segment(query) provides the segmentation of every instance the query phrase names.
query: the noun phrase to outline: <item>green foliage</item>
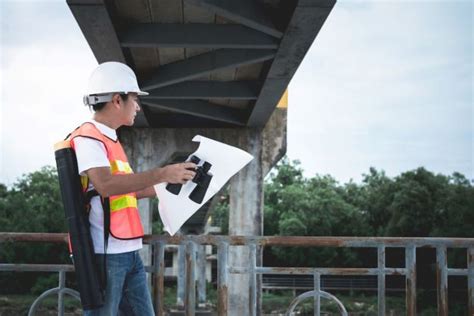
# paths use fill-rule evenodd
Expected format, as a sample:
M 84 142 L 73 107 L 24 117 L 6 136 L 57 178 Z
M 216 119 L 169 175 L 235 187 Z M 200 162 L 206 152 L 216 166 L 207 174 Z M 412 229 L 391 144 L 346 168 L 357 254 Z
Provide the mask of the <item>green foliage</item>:
M 394 184 L 394 189 L 395 193 L 392 202 L 389 206 L 389 212 L 391 216 L 385 234 L 389 236 L 430 236 L 432 230 L 435 224 L 439 212 L 438 205 L 445 198 L 447 189 L 449 184 L 447 177 L 433 174 L 422 168 L 404 173 L 395 179 Z
M 222 227 L 221 228 L 221 234 L 225 234 L 224 235 L 228 234 L 229 220 L 229 197 L 227 191 L 224 194 L 216 198 L 220 198 L 219 202 L 214 208 L 212 212 L 212 220 L 214 224 L 214 225 Z
M 152 234 L 162 235 L 164 232 L 164 228 L 160 217 L 158 212 L 154 211 L 152 213 Z M 150 199 L 150 209 L 155 211 L 158 207 L 158 199 L 156 198 L 152 198 L 154 199 Z
M 264 215 L 265 235 L 302 236 L 342 236 L 361 235 L 366 232 L 366 224 L 362 219 L 360 210 L 346 201 L 342 190 L 335 179 L 330 176 L 317 176 L 311 179 L 304 179 L 298 162 L 290 162 L 284 158 L 278 165 L 276 171 L 265 186 L 265 204 Z M 322 249 L 278 248 L 273 248 L 272 252 L 284 265 L 305 266 L 309 261 L 313 264 L 326 265 L 336 262 L 343 265 L 357 260 L 348 250 Z
M 11 189 L 7 189 L 4 185 L 0 185 L 0 225 L 2 232 L 66 232 L 66 224 L 56 171 L 53 167 L 45 167 L 40 170 L 23 176 L 13 185 Z M 67 246 L 63 244 L 53 244 L 43 243 L 39 244 L 24 243 L 4 244 L 0 248 L 0 261 L 11 263 L 64 263 L 68 261 Z M 39 273 L 9 273 L 3 272 L 0 281 L 0 292 L 17 293 L 33 287 L 39 277 Z
M 45 291 L 45 290 L 53 288 L 58 286 L 59 281 L 59 277 L 57 273 L 52 274 L 48 273 L 47 275 L 43 276 L 39 276 L 35 284 L 31 289 L 31 293 L 34 294 L 39 295 Z
M 289 162 L 286 157 L 278 164 L 265 185 L 265 235 L 358 236 L 405 236 L 409 237 L 430 236 L 472 237 L 474 233 L 474 189 L 469 180 L 459 173 L 455 173 L 451 176 L 437 175 L 422 168 L 406 172 L 393 179 L 386 176 L 384 172 L 372 168 L 364 175 L 361 185 L 351 182 L 341 185 L 329 175 L 322 176 L 318 175 L 309 179 L 304 178 L 298 161 Z
M 474 237 L 474 189 L 470 181 L 458 173 L 448 176 L 434 174 L 422 168 L 406 172 L 392 179 L 386 176 L 384 172 L 371 167 L 360 184 L 350 182 L 342 185 L 329 175 L 317 175 L 311 178 L 305 178 L 299 161 L 289 161 L 285 156 L 264 182 L 264 234 L 287 236 L 385 236 L 412 237 L 419 236 Z M 66 225 L 56 171 L 53 167 L 45 167 L 40 170 L 23 176 L 10 188 L 0 183 L 0 229 L 5 232 L 66 232 Z M 356 266 L 367 263 L 367 254 L 346 249 L 275 248 L 266 250 L 266 255 L 282 266 Z M 66 245 L 25 243 L 16 245 L 4 244 L 0 247 L 0 261 L 12 263 L 64 263 L 68 261 Z M 48 278 L 38 279 L 39 274 L 2 272 L 0 280 L 0 292 L 18 293 L 33 288 L 37 291 L 55 280 Z M 213 211 L 213 221 L 220 224 L 223 234 L 228 233 L 229 196 L 225 191 Z M 153 212 L 152 233 L 163 234 L 163 228 L 157 212 Z M 465 263 L 465 252 L 453 252 L 449 262 L 461 266 Z M 151 203 L 156 210 L 157 199 L 153 199 Z M 420 265 L 424 258 L 418 258 Z
M 377 297 L 372 295 L 366 297 L 363 293 L 356 295 L 348 295 L 345 293 L 334 293 L 344 306 L 350 315 L 356 315 L 373 316 L 377 315 Z M 263 293 L 262 297 L 263 303 L 263 312 L 267 314 L 274 313 L 282 314 L 286 312 L 289 306 L 295 297 L 291 291 L 274 290 L 270 293 Z M 404 315 L 405 309 L 405 298 L 402 296 L 398 297 L 386 296 L 386 304 L 387 314 L 400 315 Z M 339 315 L 341 314 L 338 306 L 335 301 L 321 298 L 320 302 L 321 315 Z M 301 301 L 295 308 L 294 312 L 298 315 L 314 315 L 314 302 L 312 297 Z M 463 315 L 461 314 L 452 314 L 455 315 Z M 297 292 L 297 295 L 302 294 Z
M 432 232 L 432 236 L 459 237 L 472 237 L 474 233 L 473 229 L 474 217 L 474 191 L 473 187 L 465 177 L 459 173 L 455 173 L 448 178 L 449 183 L 444 192 L 444 199 L 438 202 L 437 209 L 436 225 Z
M 44 167 L 39 171 L 33 172 L 22 177 L 16 182 L 10 190 L 7 190 L 5 186 L 1 184 L 0 191 L 0 217 L 2 221 L 2 231 L 10 232 L 66 232 L 66 225 L 63 207 L 61 199 L 56 169 L 52 167 Z
M 374 168 L 370 168 L 369 174 L 365 174 L 361 185 L 359 186 L 354 184 L 346 185 L 346 197 L 349 201 L 353 200 L 354 205 L 360 208 L 366 217 L 367 222 L 370 228 L 366 235 L 380 236 L 384 235 L 385 226 L 388 222 L 390 218 L 390 210 L 388 209 L 392 202 L 394 197 L 394 187 L 393 180 L 387 177 L 383 171 L 378 171 Z
M 264 235 L 296 236 L 386 236 L 409 237 L 425 236 L 474 237 L 474 189 L 469 180 L 459 173 L 455 173 L 451 176 L 437 175 L 422 168 L 406 172 L 392 179 L 387 177 L 385 173 L 374 168 L 369 168 L 369 173 L 363 175 L 363 181 L 359 184 L 352 182 L 341 185 L 329 175 L 317 175 L 309 179 L 304 177 L 299 161 L 290 161 L 285 157 L 277 165 L 267 178 L 264 185 Z M 279 265 L 342 266 L 347 265 L 356 266 L 365 259 L 366 253 L 359 254 L 340 249 L 272 248 L 270 257 L 279 261 Z M 222 224 L 221 228 L 226 232 L 228 227 L 228 197 L 224 197 L 212 215 L 217 216 Z M 454 261 L 465 261 L 465 256 L 456 255 Z

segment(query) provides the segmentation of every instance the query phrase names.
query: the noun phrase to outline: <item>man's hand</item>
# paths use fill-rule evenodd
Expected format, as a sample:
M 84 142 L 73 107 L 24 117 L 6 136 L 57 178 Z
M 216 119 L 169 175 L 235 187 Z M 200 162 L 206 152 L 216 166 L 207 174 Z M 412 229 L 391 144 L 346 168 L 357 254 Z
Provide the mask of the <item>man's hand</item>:
M 184 184 L 188 181 L 193 179 L 195 175 L 196 164 L 189 162 L 180 163 L 176 164 L 168 165 L 162 168 L 162 175 L 165 182 L 177 184 Z

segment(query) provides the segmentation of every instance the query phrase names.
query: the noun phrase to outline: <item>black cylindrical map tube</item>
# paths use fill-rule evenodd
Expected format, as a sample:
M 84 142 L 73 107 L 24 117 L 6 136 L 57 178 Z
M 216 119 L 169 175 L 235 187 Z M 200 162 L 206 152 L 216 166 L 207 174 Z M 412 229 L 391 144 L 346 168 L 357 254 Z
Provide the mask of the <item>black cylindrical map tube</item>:
M 77 282 L 82 304 L 84 310 L 94 309 L 100 307 L 104 304 L 104 299 L 98 276 L 95 260 L 94 250 L 90 233 L 88 215 L 86 212 L 86 203 L 80 180 L 75 152 L 71 147 L 69 141 L 64 141 L 55 145 L 55 155 L 62 198 L 69 231 Z

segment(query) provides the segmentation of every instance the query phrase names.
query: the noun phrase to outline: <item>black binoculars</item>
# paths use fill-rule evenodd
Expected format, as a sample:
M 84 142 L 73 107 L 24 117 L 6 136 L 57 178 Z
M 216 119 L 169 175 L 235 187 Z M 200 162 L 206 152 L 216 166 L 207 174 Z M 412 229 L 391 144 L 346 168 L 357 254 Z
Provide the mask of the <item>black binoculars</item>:
M 212 174 L 207 173 L 212 166 L 211 164 L 205 161 L 201 166 L 199 166 L 194 170 L 196 173 L 192 181 L 197 184 L 196 186 L 190 194 L 189 198 L 197 204 L 201 204 L 203 200 L 209 186 L 210 182 L 212 178 Z M 182 185 L 180 184 L 169 184 L 165 187 L 169 192 L 173 194 L 178 195 L 181 189 Z M 189 161 L 197 165 L 202 161 L 199 157 L 193 155 Z

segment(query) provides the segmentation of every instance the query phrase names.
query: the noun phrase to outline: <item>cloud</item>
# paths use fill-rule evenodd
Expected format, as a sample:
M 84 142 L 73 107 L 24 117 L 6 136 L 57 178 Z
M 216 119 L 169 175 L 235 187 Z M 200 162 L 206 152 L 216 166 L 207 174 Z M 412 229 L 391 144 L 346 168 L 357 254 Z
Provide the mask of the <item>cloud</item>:
M 10 184 L 23 173 L 34 171 L 47 164 L 54 165 L 53 144 L 63 138 L 75 127 L 91 115 L 82 104 L 81 100 L 90 71 L 97 64 L 83 36 L 65 3 L 48 2 L 44 3 L 12 3 L 2 4 L 2 49 L 1 68 L 2 75 L 1 116 L 1 128 L 0 133 L 1 143 L 0 182 Z M 3 29 L 5 23 L 8 28 Z
M 473 3 L 469 1 L 343 1 L 337 3 L 291 82 L 288 127 L 288 151 L 290 158 L 300 159 L 307 175 L 331 174 L 341 181 L 356 180 L 372 166 L 386 170 L 391 176 L 422 165 L 433 171 L 448 174 L 456 170 L 474 179 L 473 154 L 473 39 Z M 1 39 L 0 182 L 10 184 L 23 173 L 35 170 L 46 164 L 54 164 L 52 145 L 91 115 L 81 102 L 88 76 L 97 63 L 65 1 L 0 1 Z
M 445 2 L 372 2 L 363 9 L 354 10 L 352 4 L 337 3 L 290 85 L 289 128 L 289 156 L 300 159 L 309 176 L 315 173 L 330 173 L 343 182 L 352 178 L 357 179 L 372 166 L 383 168 L 391 175 L 422 165 L 432 167 L 433 171 L 448 173 L 457 170 L 474 179 L 472 147 L 473 140 L 472 111 L 473 62 L 472 53 L 472 2 L 449 3 Z

